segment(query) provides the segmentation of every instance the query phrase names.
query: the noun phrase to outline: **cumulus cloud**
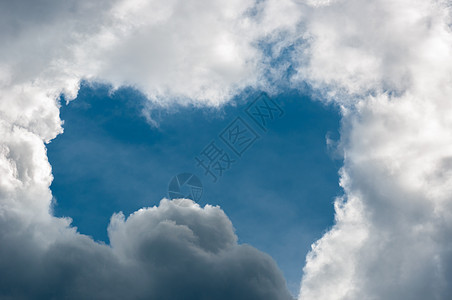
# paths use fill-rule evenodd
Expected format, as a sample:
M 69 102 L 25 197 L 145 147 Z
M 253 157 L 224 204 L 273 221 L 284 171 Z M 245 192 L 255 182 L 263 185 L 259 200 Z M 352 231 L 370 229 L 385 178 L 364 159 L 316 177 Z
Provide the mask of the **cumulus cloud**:
M 68 100 L 75 98 L 81 79 L 105 81 L 116 87 L 126 84 L 140 88 L 153 103 L 191 103 L 218 106 L 246 87 L 275 89 L 272 81 L 283 75 L 296 88 L 307 82 L 324 101 L 336 103 L 343 111 L 343 124 L 340 148 L 345 157 L 340 179 L 346 195 L 335 202 L 336 224 L 314 246 L 307 258 L 299 299 L 449 299 L 452 295 L 452 244 L 452 170 L 452 116 L 450 3 L 439 0 L 415 1 L 402 0 L 218 1 L 62 1 L 33 1 L 0 2 L 0 173 L 0 265 L 0 287 L 4 297 L 85 297 L 92 294 L 101 298 L 118 297 L 175 297 L 184 289 L 193 298 L 209 298 L 284 299 L 288 297 L 280 273 L 269 257 L 248 246 L 238 245 L 230 223 L 219 208 L 209 207 L 202 209 L 189 202 L 174 203 L 164 200 L 159 207 L 140 210 L 126 219 L 120 214 L 113 216 L 109 230 L 111 246 L 101 245 L 76 232 L 68 220 L 53 217 L 50 212 L 52 175 L 44 144 L 62 132 L 57 99 L 62 92 Z
M 81 79 L 104 81 L 116 87 L 126 84 L 139 88 L 155 103 L 163 104 L 171 102 L 219 105 L 243 88 L 263 84 L 260 80 L 260 52 L 253 44 L 256 33 L 250 24 L 252 1 L 80 1 L 39 1 L 0 2 L 1 44 L 0 55 L 0 298 L 64 298 L 77 299 L 92 298 L 119 299 L 142 298 L 169 299 L 291 299 L 280 271 L 270 257 L 247 245 L 238 245 L 231 223 L 219 208 L 207 206 L 203 209 L 190 201 L 172 202 L 163 200 L 159 206 L 138 211 L 126 219 L 120 214 L 113 216 L 109 230 L 111 245 L 100 244 L 77 232 L 68 219 L 53 217 L 51 213 L 52 195 L 49 188 L 52 181 L 51 167 L 47 159 L 45 144 L 62 132 L 58 99 L 62 92 L 68 101 L 76 97 Z
M 190 200 L 181 199 L 172 201 L 164 199 L 159 206 L 141 209 L 126 218 L 120 213 L 113 216 L 108 229 L 111 246 L 94 242 L 91 238 L 79 234 L 63 220 L 53 219 L 25 225 L 19 214 L 8 213 L 1 218 L 0 240 L 3 245 L 0 249 L 0 298 L 5 299 L 37 299 L 84 299 L 88 298 L 105 299 L 292 299 L 286 287 L 284 279 L 272 258 L 248 245 L 238 245 L 231 222 L 220 208 L 207 205 L 203 209 Z
M 299 60 L 300 69 L 295 80 L 307 80 L 320 90 L 325 99 L 338 103 L 343 108 L 343 123 L 341 145 L 345 157 L 341 175 L 341 184 L 347 194 L 336 202 L 336 225 L 315 243 L 307 259 L 299 299 L 448 299 L 452 297 L 451 281 L 452 239 L 451 189 L 452 179 L 449 161 L 452 153 L 451 118 L 452 41 L 450 11 L 446 1 L 403 1 L 335 1 L 312 6 L 307 26 L 310 46 L 305 52 L 306 56 Z
M 0 63 L 3 71 L 0 75 L 0 85 L 10 88 L 27 83 L 35 87 L 44 87 L 47 93 L 51 87 L 59 92 L 63 90 L 73 97 L 76 93 L 79 80 L 86 79 L 105 81 L 117 87 L 126 84 L 140 88 L 148 97 L 154 100 L 171 97 L 184 102 L 194 98 L 198 102 L 217 105 L 225 101 L 242 88 L 259 84 L 260 53 L 253 44 L 259 34 L 252 22 L 250 10 L 253 6 L 253 1 L 126 1 L 99 1 L 94 4 L 89 1 L 69 1 L 59 4 L 49 1 L 22 1 L 16 4 L 5 2 L 1 4 L 2 30 L 1 37 L 5 42 L 2 47 Z

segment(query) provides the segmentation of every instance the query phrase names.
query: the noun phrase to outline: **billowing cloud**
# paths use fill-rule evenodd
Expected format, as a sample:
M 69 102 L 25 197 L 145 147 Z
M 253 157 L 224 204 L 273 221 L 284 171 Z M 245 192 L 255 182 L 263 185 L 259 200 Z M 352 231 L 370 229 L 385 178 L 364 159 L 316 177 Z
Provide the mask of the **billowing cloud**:
M 115 87 L 126 84 L 139 88 L 155 103 L 165 104 L 171 102 L 219 105 L 246 87 L 274 88 L 272 80 L 284 73 L 294 88 L 306 82 L 326 101 L 338 104 L 343 112 L 341 147 L 345 157 L 340 179 L 346 195 L 335 203 L 336 225 L 314 244 L 305 266 L 299 299 L 447 299 L 452 297 L 452 241 L 452 172 L 452 104 L 451 14 L 449 1 L 370 0 L 292 1 L 120 1 L 39 1 L 0 2 L 0 138 L 0 254 L 1 268 L 0 285 L 3 296 L 84 297 L 89 293 L 107 298 L 112 295 L 171 297 L 182 289 L 192 291 L 194 298 L 217 298 L 218 293 L 229 298 L 240 298 L 236 292 L 248 299 L 283 299 L 287 296 L 281 276 L 269 258 L 251 247 L 237 245 L 230 223 L 219 208 L 207 207 L 202 209 L 190 202 L 172 203 L 164 200 L 159 207 L 138 211 L 126 220 L 120 214 L 113 217 L 109 230 L 112 246 L 101 245 L 76 232 L 67 219 L 53 218 L 50 212 L 52 197 L 49 187 L 52 180 L 51 169 L 46 157 L 45 144 L 62 131 L 57 99 L 62 92 L 69 100 L 76 96 L 80 80 L 95 80 L 109 82 Z M 196 272 L 185 281 L 178 280 L 190 271 Z
M 113 216 L 109 228 L 110 246 L 94 242 L 91 238 L 79 234 L 63 220 L 51 219 L 27 224 L 20 214 L 3 214 L 1 220 L 0 240 L 2 244 L 0 255 L 0 298 L 29 299 L 83 299 L 87 298 L 106 299 L 292 299 L 286 287 L 284 279 L 272 258 L 248 245 L 239 245 L 231 223 L 222 210 L 208 205 L 202 208 L 190 200 L 170 200 L 163 199 L 159 206 L 141 209 L 127 218 L 120 213 Z
M 96 80 L 110 83 L 115 87 L 126 84 L 140 88 L 152 101 L 162 103 L 189 101 L 205 105 L 217 105 L 225 101 L 242 88 L 259 84 L 260 53 L 254 45 L 255 31 L 250 24 L 252 1 L 99 1 L 65 1 L 60 3 L 41 1 L 0 2 L 1 44 L 0 55 L 0 298 L 84 299 L 88 298 L 111 299 L 149 298 L 162 299 L 291 299 L 280 271 L 270 257 L 247 245 L 238 245 L 231 222 L 218 207 L 201 208 L 189 201 L 171 202 L 163 199 L 160 206 L 137 211 L 126 219 L 120 214 L 113 216 L 109 229 L 110 245 L 99 244 L 70 226 L 70 219 L 52 217 L 51 167 L 47 159 L 45 144 L 62 132 L 58 99 L 62 92 L 68 100 L 75 98 L 81 80 Z
M 59 4 L 48 1 L 21 1 L 19 5 L 5 2 L 1 4 L 2 39 L 0 85 L 9 89 L 29 85 L 30 94 L 37 94 L 32 88 L 41 88 L 47 96 L 52 88 L 55 94 L 63 91 L 73 98 L 76 94 L 79 81 L 83 79 L 105 81 L 116 87 L 126 84 L 138 87 L 151 99 L 156 100 L 164 98 L 182 101 L 194 100 L 198 102 L 216 105 L 227 100 L 239 90 L 249 86 L 261 85 L 261 53 L 255 45 L 263 34 L 271 35 L 277 24 L 266 25 L 265 32 L 258 28 L 252 12 L 254 1 L 145 1 L 141 0 L 127 1 L 99 1 L 94 4 L 89 1 L 69 1 Z
M 452 151 L 451 119 L 452 41 L 450 11 L 446 1 L 403 1 L 331 1 L 325 5 L 314 6 L 308 22 L 310 46 L 301 64 L 305 67 L 298 72 L 299 78 L 306 79 L 322 91 L 324 97 L 341 105 L 343 109 L 342 148 L 345 158 L 340 181 L 347 195 L 336 201 L 336 225 L 313 245 L 313 251 L 308 255 L 299 299 L 448 299 L 452 297 L 452 250 L 452 197 L 452 176 L 450 163 Z

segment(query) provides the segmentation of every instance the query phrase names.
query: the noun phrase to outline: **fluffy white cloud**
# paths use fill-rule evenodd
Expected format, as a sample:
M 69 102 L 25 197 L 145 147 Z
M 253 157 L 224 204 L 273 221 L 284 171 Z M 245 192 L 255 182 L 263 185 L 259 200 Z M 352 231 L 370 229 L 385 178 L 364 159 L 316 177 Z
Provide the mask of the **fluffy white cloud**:
M 102 297 L 149 296 L 164 297 L 183 289 L 218 299 L 216 292 L 228 298 L 285 298 L 287 294 L 280 275 L 269 258 L 249 247 L 237 245 L 230 223 L 219 209 L 208 207 L 202 209 L 191 203 L 162 202 L 160 207 L 138 211 L 126 220 L 120 215 L 114 215 L 109 231 L 113 246 L 101 245 L 71 229 L 68 220 L 55 218 L 49 213 L 52 196 L 49 188 L 52 178 L 44 144 L 62 131 L 57 98 L 63 91 L 68 99 L 76 97 L 80 79 L 107 81 L 116 86 L 128 84 L 138 87 L 153 101 L 162 104 L 171 102 L 219 105 L 247 86 L 270 88 L 268 78 L 277 78 L 290 66 L 295 71 L 290 83 L 296 87 L 302 82 L 309 82 L 323 98 L 340 106 L 343 112 L 342 147 L 345 158 L 340 180 L 346 195 L 336 201 L 336 225 L 315 244 L 307 259 L 299 299 L 447 299 L 452 297 L 452 198 L 452 134 L 452 65 L 452 40 L 449 2 L 439 0 L 410 1 L 406 0 L 256 1 L 95 1 L 56 1 L 38 0 L 0 3 L 0 200 L 0 273 L 0 289 L 5 296 L 84 297 L 90 292 Z M 180 278 L 193 268 L 208 284 L 191 275 L 192 282 L 172 281 L 173 276 Z M 245 274 L 240 264 L 266 276 L 255 282 L 256 273 Z M 268 45 L 270 52 L 260 50 L 259 44 Z M 225 291 L 224 281 L 235 288 Z M 162 275 L 156 278 L 156 268 Z
M 450 106 L 452 73 L 452 41 L 450 11 L 446 1 L 402 1 L 337 1 L 313 7 L 307 24 L 310 45 L 300 65 L 298 79 L 308 79 L 330 101 L 334 101 L 343 107 L 342 149 L 345 155 L 341 183 L 345 191 L 345 197 L 336 201 L 336 225 L 317 242 L 308 256 L 299 299 L 448 299 L 452 297 L 452 238 L 452 175 L 450 162 L 452 153 L 452 104 Z
M 82 79 L 94 79 L 108 82 L 116 87 L 125 84 L 136 86 L 154 100 L 171 97 L 185 102 L 194 99 L 199 102 L 217 105 L 225 101 L 242 88 L 259 84 L 260 52 L 253 44 L 260 33 L 253 22 L 250 10 L 253 6 L 253 1 L 142 1 L 99 1 L 94 4 L 89 1 L 69 1 L 59 4 L 42 0 L 40 1 L 22 1 L 18 4 L 3 2 L 1 6 L 2 31 L 0 35 L 3 41 L 0 62 L 3 71 L 0 75 L 0 86 L 11 88 L 16 85 L 27 84 L 40 87 L 49 85 L 58 92 L 64 89 L 75 96 L 78 81 Z
M 151 298 L 160 299 L 291 299 L 281 273 L 270 257 L 247 245 L 238 245 L 231 223 L 219 208 L 209 206 L 202 208 L 187 200 L 177 203 L 163 200 L 159 206 L 138 211 L 126 220 L 121 214 L 113 216 L 109 231 L 111 246 L 99 244 L 70 226 L 70 220 L 53 217 L 51 213 L 52 194 L 49 188 L 52 180 L 51 167 L 47 160 L 45 144 L 62 132 L 58 99 L 63 92 L 68 100 L 75 97 L 81 80 L 96 80 L 110 82 L 114 87 L 129 84 L 140 88 L 152 101 L 161 103 L 188 101 L 209 105 L 218 105 L 246 86 L 259 84 L 260 54 L 253 44 L 256 32 L 249 20 L 251 1 L 93 1 L 68 1 L 60 2 L 41 0 L 0 3 L 0 139 L 0 298 L 109 299 Z

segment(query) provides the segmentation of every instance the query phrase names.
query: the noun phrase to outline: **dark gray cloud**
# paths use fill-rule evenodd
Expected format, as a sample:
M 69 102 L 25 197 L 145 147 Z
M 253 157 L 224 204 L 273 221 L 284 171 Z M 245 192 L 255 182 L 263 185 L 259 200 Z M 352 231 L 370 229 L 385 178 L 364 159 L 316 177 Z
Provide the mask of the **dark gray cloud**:
M 146 208 L 136 212 L 126 219 L 121 213 L 113 216 L 109 231 L 111 246 L 99 244 L 67 227 L 61 227 L 56 231 L 55 226 L 47 233 L 44 224 L 30 224 L 26 226 L 21 222 L 3 218 L 0 233 L 0 299 L 192 299 L 292 299 L 287 289 L 283 276 L 274 261 L 267 255 L 248 245 L 239 245 L 230 221 L 220 208 L 209 206 L 202 208 L 190 200 L 178 200 L 170 201 L 163 199 L 158 207 Z

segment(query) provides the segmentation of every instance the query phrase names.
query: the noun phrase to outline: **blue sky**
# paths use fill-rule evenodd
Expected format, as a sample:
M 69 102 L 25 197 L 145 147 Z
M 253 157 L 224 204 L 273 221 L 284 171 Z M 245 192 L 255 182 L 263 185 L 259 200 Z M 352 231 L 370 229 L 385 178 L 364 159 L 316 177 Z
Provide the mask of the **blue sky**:
M 452 8 L 450 1 L 322 0 L 64 0 L 0 1 L 0 238 L 0 299 L 221 299 L 270 300 L 452 299 L 452 48 Z M 181 172 L 195 173 L 203 182 L 205 192 L 199 201 L 166 199 L 169 180 Z M 196 161 L 213 142 L 224 150 L 212 168 L 229 157 L 236 162 L 214 183 Z M 274 117 L 263 129 L 246 112 L 259 110 Z M 249 107 L 261 90 L 273 94 L 272 100 Z
M 183 172 L 194 173 L 203 181 L 204 193 L 198 204 L 219 205 L 226 213 L 233 223 L 240 242 L 249 244 L 271 255 L 282 269 L 291 291 L 297 293 L 305 257 L 311 246 L 333 223 L 333 200 L 342 193 L 338 183 L 338 169 L 341 164 L 326 146 L 326 135 L 338 139 L 340 121 L 337 109 L 312 100 L 307 96 L 295 91 L 287 91 L 271 98 L 280 105 L 285 114 L 269 123 L 267 132 L 262 131 L 246 117 L 245 109 L 259 92 L 255 91 L 236 97 L 235 102 L 219 108 L 185 107 L 176 105 L 169 107 L 151 109 L 151 115 L 158 125 L 150 125 L 143 114 L 145 97 L 133 88 L 122 88 L 111 94 L 108 86 L 97 84 L 83 84 L 76 100 L 67 105 L 62 100 L 61 117 L 64 122 L 64 134 L 59 136 L 48 145 L 48 156 L 53 169 L 54 180 L 51 187 L 56 203 L 53 208 L 56 216 L 70 216 L 80 232 L 92 236 L 97 240 L 108 243 L 106 228 L 113 213 L 122 211 L 127 215 L 142 207 L 157 205 L 163 197 L 167 197 L 168 183 L 173 176 Z M 240 158 L 234 157 L 236 161 L 216 182 L 197 165 L 195 158 L 213 140 L 221 146 L 219 135 L 238 115 L 248 122 L 260 137 Z

